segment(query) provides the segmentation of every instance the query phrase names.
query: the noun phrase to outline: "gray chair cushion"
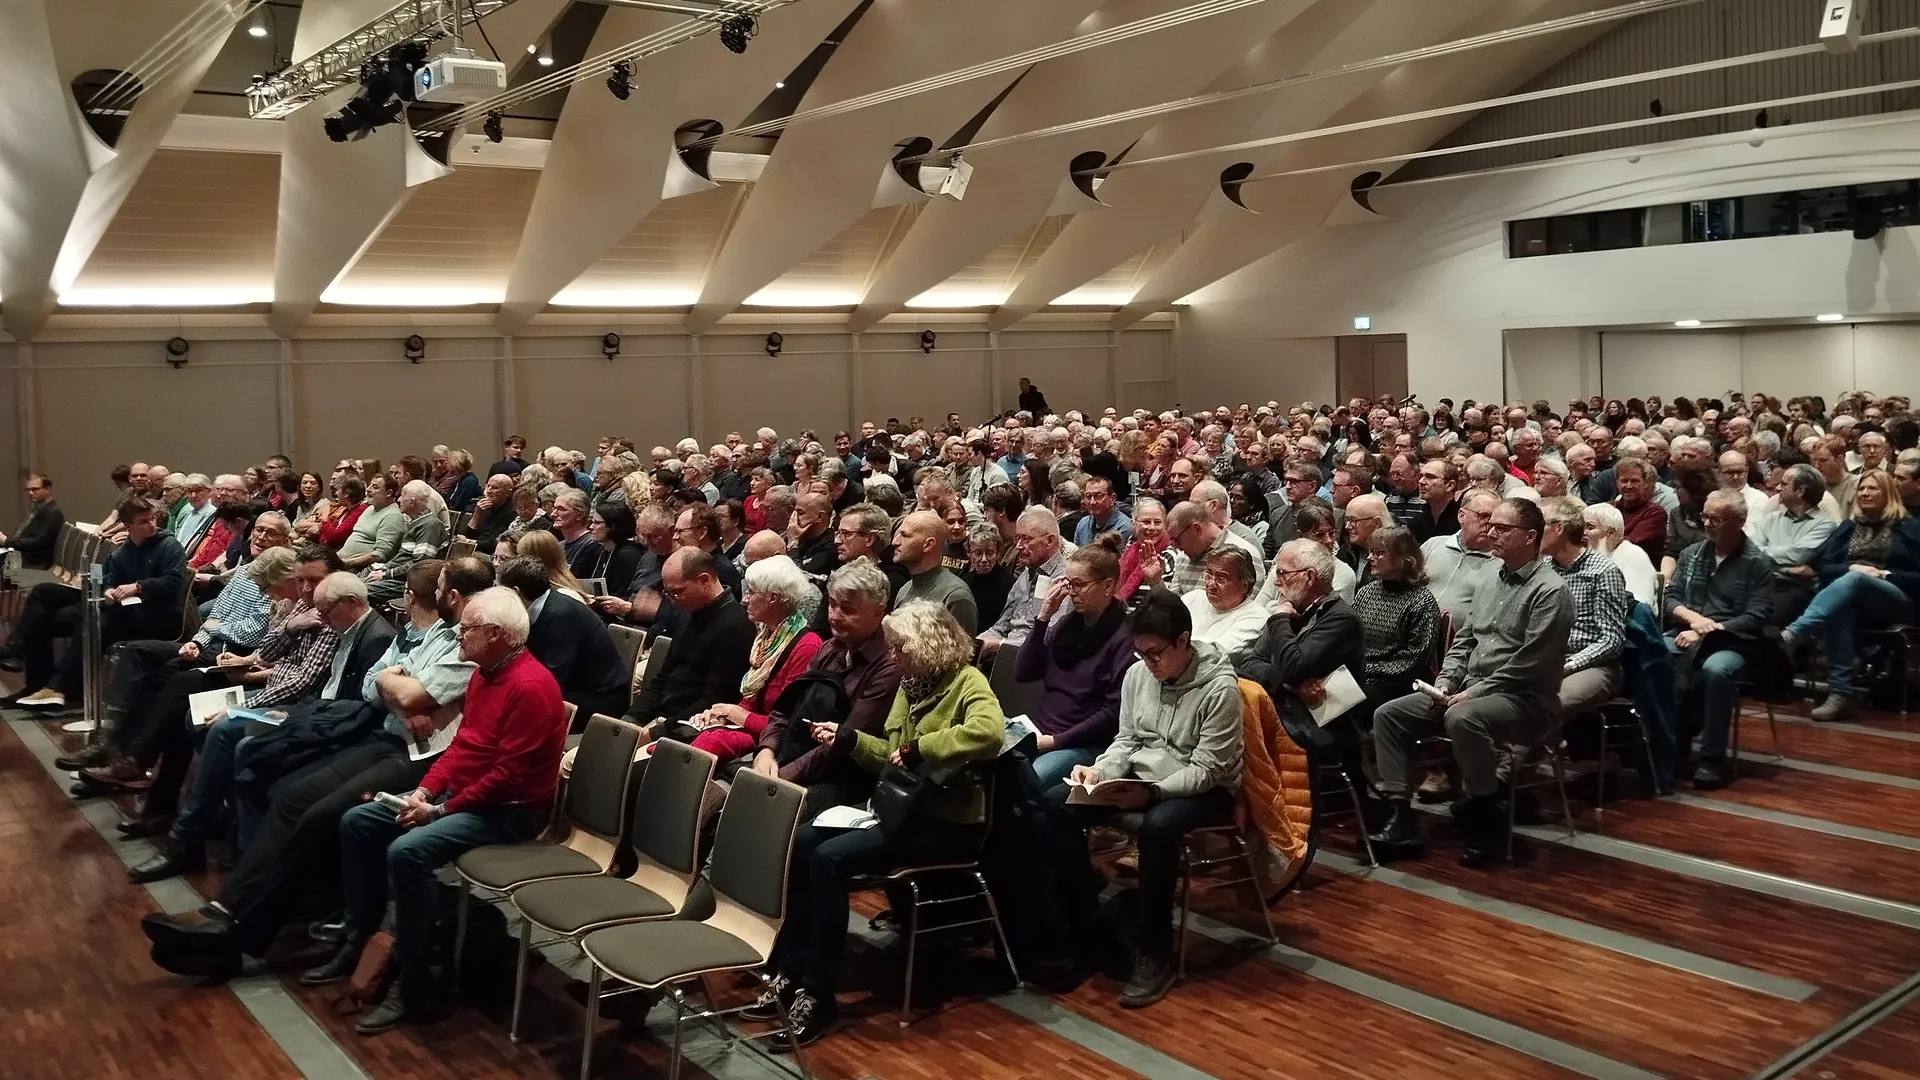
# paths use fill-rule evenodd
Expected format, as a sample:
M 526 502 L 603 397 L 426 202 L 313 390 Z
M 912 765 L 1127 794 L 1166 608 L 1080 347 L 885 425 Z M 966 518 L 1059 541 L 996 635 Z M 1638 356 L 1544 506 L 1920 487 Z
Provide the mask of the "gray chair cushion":
M 476 884 L 498 891 L 526 882 L 555 877 L 598 874 L 603 870 L 594 860 L 571 849 L 547 842 L 535 841 L 520 844 L 492 845 L 472 849 L 455 859 L 456 868 Z
M 766 960 L 745 942 L 705 923 L 673 921 L 623 925 L 593 932 L 582 939 L 582 948 L 607 971 L 626 982 L 648 987 L 658 987 L 676 979 L 698 973 L 755 966 Z
M 516 891 L 513 896 L 515 907 L 535 923 L 560 933 L 572 934 L 583 928 L 626 920 L 663 918 L 674 914 L 673 905 L 652 891 L 624 879 L 598 876 L 533 882 Z

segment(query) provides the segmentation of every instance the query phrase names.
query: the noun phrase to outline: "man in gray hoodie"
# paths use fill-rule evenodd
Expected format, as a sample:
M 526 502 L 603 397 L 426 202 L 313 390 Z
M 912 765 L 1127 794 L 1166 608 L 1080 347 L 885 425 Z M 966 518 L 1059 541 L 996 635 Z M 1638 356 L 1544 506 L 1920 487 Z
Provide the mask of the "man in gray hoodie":
M 1138 1008 L 1158 1002 L 1170 989 L 1178 973 L 1172 959 L 1172 909 L 1184 836 L 1190 830 L 1232 823 L 1242 773 L 1242 701 L 1232 664 L 1214 645 L 1191 641 L 1191 613 L 1176 595 L 1155 587 L 1131 615 L 1129 627 L 1138 661 L 1123 676 L 1118 735 L 1092 766 L 1077 766 L 1064 784 L 1056 785 L 1048 795 L 1063 806 L 1072 792 L 1104 781 L 1126 779 L 1145 782 L 1098 793 L 1101 803 L 1065 805 L 1070 817 L 1083 828 L 1104 823 L 1123 812 L 1141 814 L 1138 832 L 1140 933 L 1133 972 L 1119 1000 L 1123 1007 Z

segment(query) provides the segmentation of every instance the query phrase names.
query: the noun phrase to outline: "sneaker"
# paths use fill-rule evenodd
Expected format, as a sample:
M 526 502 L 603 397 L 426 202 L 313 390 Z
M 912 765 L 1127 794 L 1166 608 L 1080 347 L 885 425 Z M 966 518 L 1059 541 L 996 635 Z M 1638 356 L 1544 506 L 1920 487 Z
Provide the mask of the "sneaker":
M 1854 703 L 1851 697 L 1831 692 L 1822 703 L 1811 710 L 1809 715 L 1812 720 L 1823 723 L 1843 722 L 1852 718 L 1854 711 Z
M 738 1014 L 742 1020 L 757 1022 L 778 1022 L 783 1014 L 780 1007 L 783 1004 L 791 1005 L 798 988 L 785 974 L 777 974 L 765 984 L 765 988 L 757 1000 Z
M 49 711 L 64 709 L 67 704 L 64 694 L 54 690 L 44 688 L 17 700 L 15 706 L 22 709 Z
M 787 1012 L 792 1026 L 791 1038 L 775 1038 L 768 1043 L 769 1048 L 777 1051 L 791 1048 L 795 1044 L 802 1047 L 811 1045 L 830 1032 L 839 1020 L 837 1002 L 830 996 L 819 996 L 803 988 L 796 992 Z
M 1701 759 L 1692 777 L 1692 785 L 1697 790 L 1709 791 L 1724 788 L 1732 782 L 1733 776 L 1725 760 L 1719 758 Z
M 115 749 L 106 743 L 99 743 L 85 747 L 76 753 L 64 755 L 56 758 L 55 764 L 58 769 L 68 772 L 77 772 L 85 769 L 104 766 L 112 762 L 115 756 Z
M 1452 786 L 1444 770 L 1436 769 L 1429 772 L 1420 785 L 1415 794 L 1414 801 L 1423 804 L 1429 804 L 1447 802 L 1453 798 Z
M 1136 956 L 1133 971 L 1120 996 L 1119 1003 L 1124 1008 L 1142 1008 L 1158 1002 L 1170 991 L 1176 979 L 1176 970 L 1168 958 L 1155 956 L 1142 950 Z

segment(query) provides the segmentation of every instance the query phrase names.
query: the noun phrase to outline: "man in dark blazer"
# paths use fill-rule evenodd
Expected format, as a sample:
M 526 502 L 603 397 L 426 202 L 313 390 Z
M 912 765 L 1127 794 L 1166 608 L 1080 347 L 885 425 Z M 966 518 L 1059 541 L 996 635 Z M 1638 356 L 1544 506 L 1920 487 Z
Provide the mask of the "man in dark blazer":
M 531 626 L 526 648 L 551 672 L 561 689 L 563 699 L 577 707 L 572 727 L 578 732 L 595 712 L 618 718 L 626 708 L 632 673 L 624 668 L 616 645 L 606 625 L 592 609 L 570 596 L 551 589 L 545 566 L 530 556 L 508 560 L 499 570 L 498 584 L 514 589 L 528 606 Z
M 1319 726 L 1308 712 L 1324 698 L 1324 681 L 1343 665 L 1358 683 L 1365 681 L 1365 630 L 1357 613 L 1333 589 L 1333 556 L 1313 540 L 1298 539 L 1279 546 L 1273 571 L 1280 598 L 1279 606 L 1249 654 L 1236 663 L 1237 674 L 1264 686 L 1293 739 L 1310 752 L 1332 752 L 1337 742 L 1345 753 L 1358 752 L 1358 732 L 1347 724 Z
M 0 547 L 11 547 L 20 553 L 22 567 L 29 569 L 48 569 L 51 565 L 64 521 L 64 513 L 52 497 L 53 484 L 45 475 L 35 473 L 29 476 L 26 487 L 31 512 L 24 522 L 13 534 L 0 533 Z

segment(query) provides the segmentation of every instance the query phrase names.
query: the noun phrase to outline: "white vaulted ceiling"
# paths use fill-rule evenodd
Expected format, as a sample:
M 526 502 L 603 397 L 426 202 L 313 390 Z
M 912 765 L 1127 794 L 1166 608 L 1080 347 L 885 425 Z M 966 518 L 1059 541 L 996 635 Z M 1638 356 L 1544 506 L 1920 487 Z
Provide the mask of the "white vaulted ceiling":
M 1597 49 L 1596 39 L 1642 41 L 1660 18 L 1790 20 L 1793 0 L 1713 0 L 1434 57 L 1307 80 L 1297 76 L 1628 3 L 1606 0 L 794 0 L 765 9 L 746 53 L 733 55 L 710 32 L 637 59 L 628 101 L 606 92 L 604 63 L 561 91 L 508 106 L 504 144 L 460 131 L 446 168 L 425 162 L 402 124 L 355 143 L 330 143 L 319 127 L 351 87 L 275 121 L 246 119 L 241 92 L 254 72 L 279 69 L 401 5 L 399 0 L 274 0 L 265 41 L 246 35 L 255 0 L 12 0 L 0 5 L 0 323 L 12 338 L 33 338 L 57 306 L 197 309 L 254 303 L 289 337 L 327 306 L 483 307 L 511 334 L 553 309 L 652 309 L 676 314 L 693 333 L 771 309 L 831 310 L 857 331 L 928 308 L 981 310 L 995 329 L 1049 309 L 1099 310 L 1124 327 L 1321 229 L 1352 228 L 1351 170 L 1299 173 L 1326 165 L 1411 154 L 1461 136 L 1468 113 L 1236 151 L 1218 148 L 1499 96 L 1544 81 L 1578 49 L 1578 78 L 1620 73 L 1611 56 L 1646 56 L 1639 70 L 1708 57 Z M 497 48 L 517 85 L 687 23 L 640 0 L 511 0 L 465 37 L 482 56 Z M 1011 139 L 966 153 L 974 174 L 964 199 L 928 198 L 898 182 L 892 159 L 914 138 L 944 147 Z M 151 76 L 111 148 L 91 134 L 68 83 L 94 69 L 141 71 Z M 720 139 L 709 186 L 684 171 L 674 133 L 697 120 L 733 130 L 800 114 L 778 130 Z M 1066 50 L 826 116 L 807 112 L 1063 43 Z M 1196 95 L 1221 94 L 1279 79 L 1282 88 L 1035 137 L 1031 133 Z M 1240 207 L 1222 196 L 1222 170 L 1237 163 L 1288 176 L 1245 186 Z M 1150 19 L 1192 15 L 1210 3 L 1207 15 L 1087 49 L 1074 45 Z M 1095 151 L 1106 170 L 1087 199 L 1070 181 L 1076 159 Z M 171 32 L 193 24 L 219 30 L 156 60 Z M 1874 28 L 1897 27 L 1908 0 L 1889 0 Z M 560 64 L 540 69 L 527 50 L 550 40 Z

